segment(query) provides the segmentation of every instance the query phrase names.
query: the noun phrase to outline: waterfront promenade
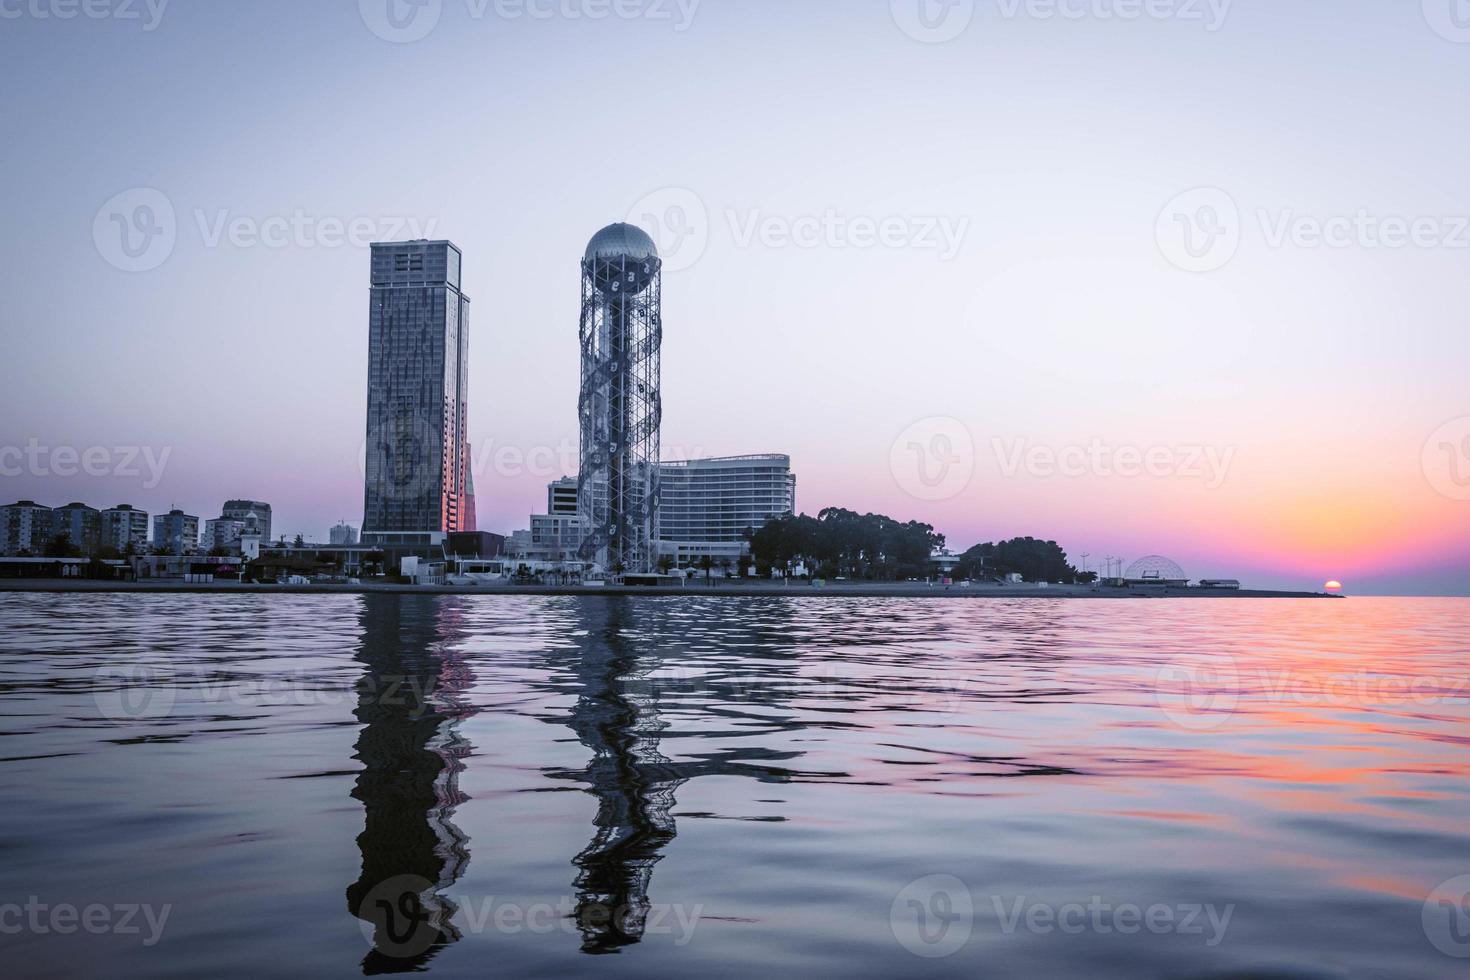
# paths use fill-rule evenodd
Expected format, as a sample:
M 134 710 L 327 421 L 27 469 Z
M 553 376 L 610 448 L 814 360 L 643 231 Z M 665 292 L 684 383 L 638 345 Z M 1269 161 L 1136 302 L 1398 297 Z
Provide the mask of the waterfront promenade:
M 509 585 L 474 587 L 393 584 L 389 583 L 284 585 L 228 582 L 192 583 L 171 580 L 132 582 L 53 579 L 0 580 L 0 592 L 267 594 L 385 594 L 582 596 L 589 595 L 625 595 L 654 597 L 717 596 L 748 598 L 788 598 L 1077 599 L 1214 598 L 1339 598 L 1320 593 L 1259 590 L 1234 590 L 1191 588 L 1127 589 L 1090 586 L 986 585 L 942 585 L 917 582 L 894 583 L 838 582 L 816 587 L 804 582 L 722 581 L 710 585 L 698 579 L 681 586 L 652 587 Z

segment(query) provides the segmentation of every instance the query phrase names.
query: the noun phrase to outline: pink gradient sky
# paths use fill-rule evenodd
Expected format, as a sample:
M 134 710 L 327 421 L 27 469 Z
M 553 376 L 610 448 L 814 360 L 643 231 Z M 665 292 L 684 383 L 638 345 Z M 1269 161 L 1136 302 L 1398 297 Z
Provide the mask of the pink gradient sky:
M 312 241 L 277 247 L 211 241 L 212 222 L 306 213 L 390 229 L 408 217 L 462 246 L 471 311 L 471 431 L 485 465 L 477 474 L 481 527 L 510 532 L 543 506 L 545 481 L 570 467 L 494 466 L 494 449 L 575 451 L 577 257 L 597 227 L 694 201 L 699 248 L 679 251 L 665 278 L 665 456 L 790 452 L 803 511 L 838 505 L 933 522 L 956 548 L 1021 533 L 1058 539 L 1074 556 L 1170 554 L 1196 576 L 1239 576 L 1263 585 L 1470 594 L 1470 503 L 1443 492 L 1453 459 L 1425 469 L 1425 442 L 1445 423 L 1470 417 L 1467 248 L 1273 245 L 1269 227 L 1284 216 L 1461 216 L 1470 48 L 1434 33 L 1416 4 L 1236 5 L 1218 31 L 1172 21 L 1043 21 L 983 9 L 970 29 L 946 44 L 922 44 L 899 31 L 885 3 L 704 2 L 687 31 L 660 22 L 473 18 L 450 2 L 437 29 L 417 44 L 389 44 L 366 29 L 354 5 L 173 6 L 155 31 L 109 21 L 14 20 L 0 38 L 6 68 L 29 81 L 0 95 L 5 145 L 0 446 L 146 446 L 170 452 L 162 480 L 22 474 L 0 477 L 4 497 L 184 508 L 207 519 L 230 496 L 271 500 L 279 530 L 321 538 L 336 519 L 360 522 L 368 252 Z M 1232 456 L 1223 478 L 1005 475 L 992 445 L 1209 448 Z M 1196 187 L 1222 188 L 1240 208 L 1241 246 L 1231 262 L 1204 274 L 1176 268 L 1156 237 L 1156 219 L 1175 196 Z M 108 264 L 92 237 L 103 202 L 139 186 L 159 189 L 177 212 L 177 245 L 157 269 L 129 274 Z M 786 226 L 830 211 L 846 219 L 964 222 L 953 256 L 920 247 L 798 246 L 741 238 L 750 221 Z M 908 494 L 889 463 L 895 438 L 929 418 L 955 419 L 971 439 L 974 479 L 943 501 Z M 587 112 L 588 92 L 636 92 L 641 115 Z

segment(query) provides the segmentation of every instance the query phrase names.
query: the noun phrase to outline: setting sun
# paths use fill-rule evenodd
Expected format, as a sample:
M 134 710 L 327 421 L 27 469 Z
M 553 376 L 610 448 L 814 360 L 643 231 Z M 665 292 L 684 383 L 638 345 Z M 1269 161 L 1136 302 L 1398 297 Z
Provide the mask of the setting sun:
M 1326 591 L 1333 592 L 1338 592 L 1342 590 L 1343 586 L 1341 582 L 1334 580 L 1327 582 L 1324 587 Z

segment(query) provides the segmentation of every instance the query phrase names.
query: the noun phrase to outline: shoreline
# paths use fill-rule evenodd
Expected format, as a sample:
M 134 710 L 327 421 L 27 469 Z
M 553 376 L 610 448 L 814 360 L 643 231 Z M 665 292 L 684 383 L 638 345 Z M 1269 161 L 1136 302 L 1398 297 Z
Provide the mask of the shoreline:
M 822 587 L 745 582 L 712 586 L 697 584 L 682 587 L 570 586 L 514 586 L 468 587 L 384 584 L 344 584 L 288 585 L 162 581 L 129 582 L 47 579 L 0 580 L 0 593 L 118 593 L 244 595 L 276 594 L 293 595 L 361 595 L 372 594 L 498 596 L 637 596 L 655 598 L 705 597 L 750 598 L 786 598 L 1061 599 L 1264 599 L 1331 599 L 1344 598 L 1323 593 L 1263 590 L 1183 589 L 1134 590 L 1085 586 L 945 586 L 920 583 L 838 583 Z

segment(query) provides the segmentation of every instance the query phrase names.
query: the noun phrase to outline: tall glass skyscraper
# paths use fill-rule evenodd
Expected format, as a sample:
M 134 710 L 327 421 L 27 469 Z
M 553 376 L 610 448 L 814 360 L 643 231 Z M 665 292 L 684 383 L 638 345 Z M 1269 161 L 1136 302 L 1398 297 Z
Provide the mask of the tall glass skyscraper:
M 467 311 L 470 300 L 461 292 L 461 251 L 447 240 L 373 244 L 371 251 L 371 291 L 369 329 L 369 360 L 363 540 L 402 554 L 441 546 L 446 533 L 474 529 L 467 423 Z

